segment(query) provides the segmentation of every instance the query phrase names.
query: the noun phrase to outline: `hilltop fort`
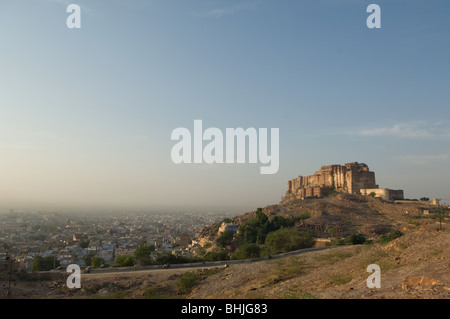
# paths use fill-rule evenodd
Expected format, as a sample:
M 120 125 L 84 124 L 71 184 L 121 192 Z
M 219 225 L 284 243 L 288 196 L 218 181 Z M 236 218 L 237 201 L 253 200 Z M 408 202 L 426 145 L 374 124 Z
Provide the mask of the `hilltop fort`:
M 313 197 L 322 197 L 327 195 L 334 191 L 353 194 L 370 195 L 387 200 L 404 199 L 403 190 L 396 190 L 385 188 L 379 188 L 375 181 L 375 173 L 369 170 L 369 167 L 363 163 L 353 162 L 342 165 L 333 164 L 335 165 L 322 166 L 320 170 L 309 176 L 300 176 L 292 180 L 288 181 L 287 190 L 284 200 L 303 199 Z

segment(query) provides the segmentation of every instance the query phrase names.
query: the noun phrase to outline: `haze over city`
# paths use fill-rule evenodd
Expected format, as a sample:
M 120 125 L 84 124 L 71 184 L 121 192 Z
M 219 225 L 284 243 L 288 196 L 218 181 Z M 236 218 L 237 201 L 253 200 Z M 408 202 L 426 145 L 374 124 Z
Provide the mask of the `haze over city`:
M 186 1 L 76 1 L 81 7 L 81 29 L 68 29 L 66 7 L 72 1 L 56 0 L 24 1 L 3 0 L 0 4 L 0 210 L 93 208 L 138 209 L 233 209 L 240 211 L 277 203 L 285 193 L 287 181 L 301 175 L 311 175 L 323 165 L 340 164 L 356 161 L 366 163 L 375 174 L 377 185 L 404 190 L 406 198 L 435 197 L 450 203 L 450 111 L 448 107 L 450 99 L 450 26 L 448 1 L 376 1 L 382 9 L 382 29 L 368 29 L 366 7 L 374 1 L 273 1 L 269 0 L 237 1 L 200 0 Z M 280 160 L 278 173 L 271 175 L 260 175 L 260 164 L 175 164 L 171 159 L 171 132 L 178 127 L 193 128 L 194 120 L 202 120 L 205 128 L 279 128 Z

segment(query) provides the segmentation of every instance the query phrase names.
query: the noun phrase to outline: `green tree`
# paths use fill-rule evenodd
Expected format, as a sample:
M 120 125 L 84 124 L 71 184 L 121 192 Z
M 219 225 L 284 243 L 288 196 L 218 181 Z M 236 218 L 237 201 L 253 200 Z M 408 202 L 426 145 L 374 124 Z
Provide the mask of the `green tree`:
M 258 227 L 256 219 L 251 219 L 251 220 L 244 222 L 240 225 L 239 224 L 238 233 L 238 239 L 240 244 L 249 243 L 256 243 L 258 236 Z
M 79 247 L 83 249 L 88 248 L 90 244 L 90 240 L 88 239 L 82 239 L 84 240 L 80 240 L 78 244 Z
M 263 213 L 261 208 L 257 209 L 255 217 L 242 223 L 239 227 L 238 232 L 238 240 L 240 244 L 251 243 L 258 243 L 263 244 L 266 236 L 269 231 L 268 227 L 269 225 L 269 220 L 267 216 Z
M 134 266 L 135 262 L 135 261 L 132 255 L 117 255 L 115 259 L 115 262 L 116 266 L 121 267 L 129 267 Z
M 331 237 L 337 237 L 337 228 L 335 227 L 328 227 L 326 231 Z
M 362 234 L 354 234 L 349 236 L 344 239 L 344 244 L 351 245 L 363 244 L 366 240 L 365 236 Z
M 230 244 L 234 237 L 234 234 L 232 230 L 230 229 L 226 229 L 216 240 L 216 242 L 219 247 L 223 247 Z
M 234 255 L 233 256 L 234 259 L 244 259 L 255 258 L 259 258 L 261 253 L 261 247 L 258 245 L 254 243 L 248 243 L 241 245 Z
M 139 245 L 136 249 L 134 253 L 134 256 L 138 264 L 143 265 L 148 265 L 152 264 L 152 261 L 150 256 L 151 252 L 155 250 L 154 246 L 148 244 L 144 242 Z
M 299 214 L 295 216 L 291 217 L 292 221 L 295 223 L 302 221 L 306 219 L 310 218 L 310 213 L 306 211 L 304 212 Z
M 267 215 L 263 213 L 261 208 L 258 208 L 257 212 L 256 213 L 256 217 L 254 217 L 258 220 L 258 224 L 262 226 L 268 223 L 268 219 Z
M 203 258 L 206 261 L 214 261 L 227 260 L 228 258 L 228 253 L 224 250 L 220 250 L 222 251 L 214 252 L 216 251 L 206 253 Z
M 159 264 L 174 264 L 179 263 L 177 256 L 171 253 L 167 253 L 169 254 L 158 254 L 156 259 L 156 263 Z
M 92 266 L 92 259 L 93 255 L 91 254 L 87 254 L 83 256 L 83 259 L 82 257 L 85 266 Z
M 288 227 L 292 227 L 294 226 L 294 222 L 293 219 L 284 218 L 284 217 L 277 215 L 272 218 L 269 223 L 267 229 L 268 232 L 273 231 L 275 231 L 283 227 L 288 228 Z
M 389 242 L 399 237 L 403 236 L 403 233 L 399 230 L 394 230 L 386 234 L 380 236 L 380 240 L 379 240 L 381 244 L 384 244 Z
M 177 283 L 176 283 L 178 287 L 182 293 L 189 293 L 195 285 L 196 285 L 200 282 L 200 278 L 199 277 L 196 273 L 192 272 L 189 272 L 182 274 L 178 279 Z
M 282 228 L 274 232 L 269 233 L 267 236 L 264 247 L 264 254 L 269 255 L 301 249 L 306 248 L 312 247 L 315 243 L 314 235 L 312 233 L 305 231 L 301 231 L 295 228 Z
M 33 258 L 32 270 L 35 271 L 43 271 L 45 267 L 45 262 L 43 257 L 38 255 Z
M 92 256 L 91 262 L 92 268 L 98 268 L 102 267 L 105 263 L 104 259 L 100 257 L 96 256 L 94 256 L 93 258 Z
M 33 262 L 32 269 L 34 271 L 48 271 L 53 269 L 59 266 L 60 264 L 56 256 L 49 256 L 43 257 L 38 255 L 33 258 Z

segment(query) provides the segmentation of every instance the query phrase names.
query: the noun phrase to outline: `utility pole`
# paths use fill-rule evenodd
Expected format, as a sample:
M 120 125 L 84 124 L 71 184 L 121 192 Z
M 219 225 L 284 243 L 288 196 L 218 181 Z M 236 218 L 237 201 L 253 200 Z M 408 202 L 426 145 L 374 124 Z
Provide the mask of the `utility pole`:
M 439 209 L 439 216 L 438 214 L 439 218 L 439 231 L 443 230 L 442 229 L 441 223 L 442 223 L 441 209 L 440 204 L 438 205 Z
M 440 199 L 436 200 L 438 201 L 438 210 L 439 226 L 439 231 L 443 230 L 442 229 L 441 222 L 442 224 L 442 211 L 440 203 Z
M 9 262 L 9 278 L 8 289 L 6 295 L 6 297 L 11 297 L 11 290 L 12 272 L 12 263 L 16 260 L 12 259 L 11 258 L 9 254 L 8 254 L 6 258 Z

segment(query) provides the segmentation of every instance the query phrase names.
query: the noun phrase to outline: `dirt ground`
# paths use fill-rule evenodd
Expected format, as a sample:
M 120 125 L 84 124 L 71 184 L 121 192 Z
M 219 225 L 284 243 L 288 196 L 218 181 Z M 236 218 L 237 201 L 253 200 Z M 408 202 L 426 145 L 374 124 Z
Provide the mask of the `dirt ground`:
M 450 295 L 450 232 L 441 232 L 421 230 L 409 231 L 405 230 L 405 235 L 385 245 L 364 245 L 340 247 L 271 261 L 266 261 L 245 265 L 234 265 L 220 273 L 208 278 L 190 294 L 188 298 L 277 298 L 288 299 L 295 298 L 346 299 L 423 299 L 448 299 Z M 371 264 L 380 265 L 381 275 L 381 288 L 367 288 L 367 279 L 370 274 L 366 268 Z

